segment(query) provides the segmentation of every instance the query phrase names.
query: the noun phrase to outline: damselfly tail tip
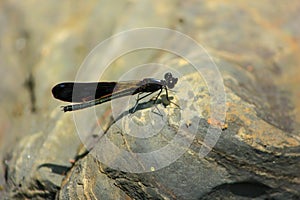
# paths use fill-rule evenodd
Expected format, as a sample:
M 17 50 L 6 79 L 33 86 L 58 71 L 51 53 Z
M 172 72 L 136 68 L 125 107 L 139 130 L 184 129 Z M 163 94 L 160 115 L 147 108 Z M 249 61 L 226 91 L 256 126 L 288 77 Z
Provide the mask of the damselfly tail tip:
M 68 108 L 68 106 L 59 106 L 61 107 L 61 111 L 65 112 L 70 111 Z

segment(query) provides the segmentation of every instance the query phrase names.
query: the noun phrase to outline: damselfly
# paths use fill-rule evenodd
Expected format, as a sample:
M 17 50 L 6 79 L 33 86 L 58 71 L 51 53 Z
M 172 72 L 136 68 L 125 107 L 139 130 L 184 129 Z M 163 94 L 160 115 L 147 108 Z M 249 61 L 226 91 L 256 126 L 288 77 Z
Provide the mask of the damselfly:
M 139 101 L 144 98 L 152 94 L 157 91 L 159 92 L 156 98 L 156 101 L 163 89 L 165 89 L 166 95 L 167 100 L 169 100 L 168 95 L 168 89 L 173 89 L 178 80 L 178 78 L 173 77 L 171 73 L 169 72 L 164 75 L 164 80 L 160 80 L 152 78 L 144 78 L 143 80 L 118 82 L 68 82 L 60 83 L 53 87 L 52 92 L 53 96 L 57 99 L 64 101 L 78 104 L 74 104 L 65 106 L 64 105 L 62 110 L 65 112 L 79 110 L 110 101 L 114 99 L 126 96 L 138 94 L 138 97 L 134 109 L 137 106 Z M 148 93 L 141 97 L 139 96 L 144 93 Z

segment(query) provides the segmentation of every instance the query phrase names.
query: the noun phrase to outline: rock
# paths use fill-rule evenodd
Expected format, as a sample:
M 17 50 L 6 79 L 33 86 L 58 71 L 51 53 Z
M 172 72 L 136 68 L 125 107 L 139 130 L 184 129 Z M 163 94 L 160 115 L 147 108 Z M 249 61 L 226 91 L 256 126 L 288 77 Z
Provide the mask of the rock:
M 199 122 L 196 137 L 183 155 L 167 167 L 148 173 L 137 174 L 126 172 L 121 172 L 104 165 L 94 159 L 99 157 L 99 150 L 94 153 L 92 152 L 83 159 L 78 161 L 78 166 L 71 170 L 71 174 L 63 188 L 67 188 L 75 194 L 85 187 L 89 192 L 89 198 L 101 192 L 101 187 L 96 185 L 90 186 L 81 182 L 75 185 L 73 179 L 78 177 L 74 172 L 81 171 L 80 177 L 94 177 L 94 169 L 98 169 L 100 174 L 104 174 L 119 188 L 132 198 L 137 199 L 209 199 L 219 197 L 236 199 L 241 198 L 268 198 L 272 197 L 281 199 L 286 196 L 294 199 L 299 195 L 298 190 L 299 183 L 297 180 L 299 163 L 299 141 L 278 128 L 266 122 L 257 115 L 255 106 L 244 101 L 227 87 L 227 118 L 226 119 L 227 127 L 222 133 L 216 145 L 206 158 L 199 158 L 199 152 L 208 129 L 209 125 L 207 116 L 194 116 L 199 118 Z M 130 152 L 147 152 L 151 150 L 161 148 L 162 144 L 167 145 L 176 133 L 178 126 L 168 122 L 166 129 L 162 129 L 159 135 L 147 142 L 143 139 L 137 139 L 127 135 L 116 125 L 112 125 L 107 133 L 107 137 L 121 148 L 126 149 Z M 202 113 L 209 113 L 209 105 L 206 100 L 210 98 L 206 91 L 196 95 L 201 95 L 202 100 L 195 103 L 202 109 Z M 108 156 L 117 159 L 124 156 L 107 149 Z M 187 79 L 199 84 L 196 75 L 190 75 Z M 169 116 L 170 121 L 176 121 L 177 117 L 172 116 L 172 109 L 167 108 L 171 117 Z M 186 88 L 178 88 L 177 94 L 182 92 Z M 65 190 L 61 190 L 60 196 L 63 196 Z M 235 79 L 232 83 L 238 83 Z M 197 126 L 196 123 L 189 126 Z M 201 88 L 205 86 L 197 85 Z M 140 114 L 144 116 L 148 114 Z
M 7 185 L 9 189 L 9 196 L 14 199 L 21 198 L 45 198 L 50 199 L 55 197 L 57 191 L 60 187 L 62 181 L 66 173 L 72 165 L 70 161 L 74 157 L 80 142 L 76 136 L 75 131 L 70 125 L 68 129 L 65 129 L 65 123 L 70 124 L 70 118 L 64 117 L 59 121 L 58 121 L 51 132 L 39 132 L 26 137 L 21 140 L 10 156 L 11 158 L 6 160 L 7 170 L 6 169 Z M 60 115 L 59 111 L 55 112 Z

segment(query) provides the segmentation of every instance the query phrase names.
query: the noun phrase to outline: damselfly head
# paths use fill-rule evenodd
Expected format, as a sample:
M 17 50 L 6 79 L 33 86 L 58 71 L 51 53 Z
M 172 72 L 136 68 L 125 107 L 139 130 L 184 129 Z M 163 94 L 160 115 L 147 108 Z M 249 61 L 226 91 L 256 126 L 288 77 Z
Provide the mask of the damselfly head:
M 170 89 L 174 88 L 175 84 L 178 82 L 178 78 L 174 78 L 170 72 L 169 72 L 164 75 L 164 76 L 166 83 L 167 87 Z

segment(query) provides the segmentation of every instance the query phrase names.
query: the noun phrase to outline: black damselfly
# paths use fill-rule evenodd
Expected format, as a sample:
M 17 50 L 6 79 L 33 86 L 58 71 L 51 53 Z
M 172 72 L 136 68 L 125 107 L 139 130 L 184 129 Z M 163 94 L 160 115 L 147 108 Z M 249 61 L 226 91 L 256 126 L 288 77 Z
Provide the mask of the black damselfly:
M 112 100 L 118 98 L 126 96 L 138 94 L 137 100 L 134 109 L 137 106 L 139 101 L 157 91 L 159 92 L 156 98 L 156 101 L 164 88 L 166 92 L 167 101 L 168 99 L 168 89 L 173 89 L 179 78 L 174 78 L 170 72 L 169 72 L 164 75 L 164 80 L 160 80 L 152 78 L 145 78 L 139 81 L 110 82 L 69 82 L 60 83 L 53 87 L 52 92 L 53 96 L 57 99 L 68 102 L 77 103 L 75 104 L 64 106 L 62 110 L 65 112 L 78 110 L 86 108 L 107 102 Z M 141 97 L 139 95 L 144 93 L 149 93 Z

